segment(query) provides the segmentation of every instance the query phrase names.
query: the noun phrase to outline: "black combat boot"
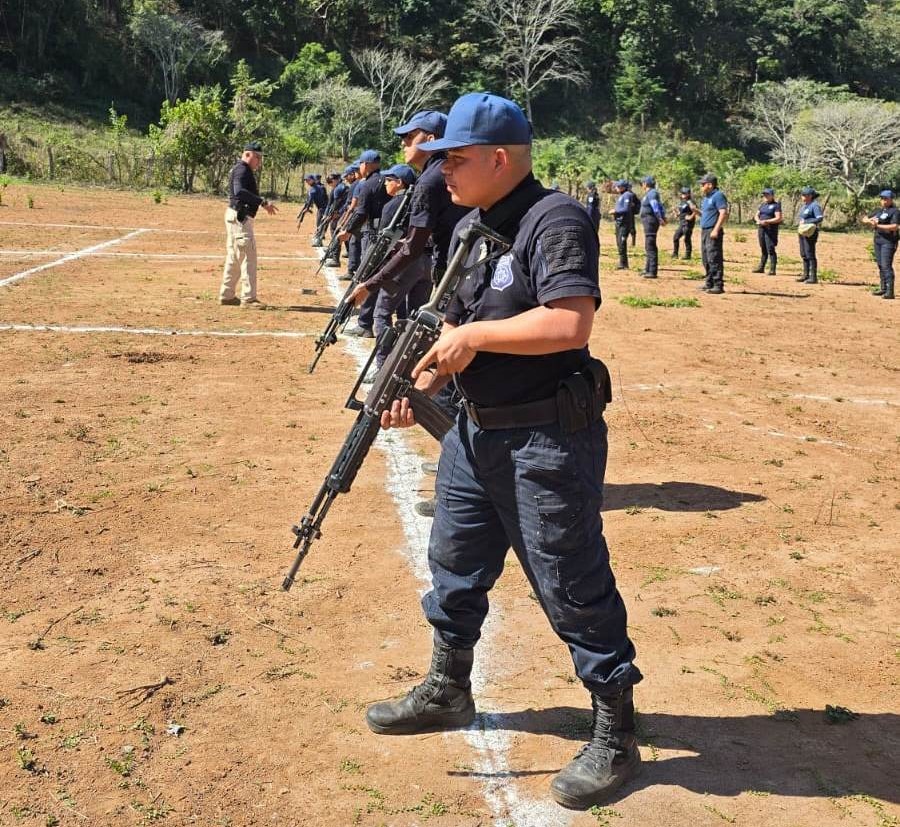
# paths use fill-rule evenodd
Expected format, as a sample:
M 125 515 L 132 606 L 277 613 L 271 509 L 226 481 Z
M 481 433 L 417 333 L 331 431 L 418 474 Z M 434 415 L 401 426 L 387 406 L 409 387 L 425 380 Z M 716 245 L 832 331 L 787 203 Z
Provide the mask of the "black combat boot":
M 379 734 L 409 734 L 466 727 L 474 720 L 475 706 L 471 691 L 470 675 L 473 664 L 474 649 L 455 649 L 435 640 L 431 669 L 423 682 L 416 686 L 404 697 L 395 701 L 382 702 L 371 706 L 366 713 L 366 722 L 370 729 Z
M 770 258 L 769 263 L 768 275 L 776 275 L 777 260 L 774 258 Z
M 884 292 L 882 296 L 883 299 L 888 299 L 892 300 L 895 298 L 894 293 L 894 278 L 885 278 L 885 283 Z
M 798 282 L 805 282 L 809 276 L 809 261 L 804 258 L 803 262 L 803 274 L 795 280 Z
M 750 272 L 754 273 L 764 273 L 766 263 L 766 259 L 761 259 L 761 260 L 757 267 Z
M 873 296 L 883 296 L 885 291 L 885 277 L 880 274 L 880 282 L 879 289 L 872 292 Z
M 639 773 L 641 760 L 636 741 L 632 689 L 628 688 L 619 694 L 612 696 L 592 695 L 593 717 L 591 741 L 580 749 L 576 756 L 556 777 L 551 784 L 551 794 L 558 803 L 566 808 L 583 810 L 603 803 L 621 786 Z
M 808 277 L 805 279 L 804 283 L 811 284 L 818 284 L 817 275 L 817 264 L 813 262 L 810 262 L 809 271 Z

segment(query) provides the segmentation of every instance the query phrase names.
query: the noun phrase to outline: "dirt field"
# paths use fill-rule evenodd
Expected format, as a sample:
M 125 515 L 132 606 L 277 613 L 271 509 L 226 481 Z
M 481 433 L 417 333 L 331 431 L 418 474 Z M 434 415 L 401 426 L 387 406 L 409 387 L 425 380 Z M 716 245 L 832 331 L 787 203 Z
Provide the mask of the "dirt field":
M 431 639 L 418 607 L 428 523 L 410 508 L 429 483 L 417 470 L 437 449 L 423 434 L 386 434 L 348 496 L 339 498 L 291 593 L 278 588 L 293 555 L 290 527 L 306 511 L 353 419 L 343 407 L 363 344 L 330 348 L 312 377 L 305 370 L 334 300 L 290 208 L 257 221 L 263 313 L 216 304 L 223 249 L 222 204 L 210 199 L 170 197 L 163 205 L 144 195 L 11 185 L 4 193 L 0 216 L 0 564 L 0 825 L 337 826 L 353 825 L 650 826 L 886 827 L 900 823 L 898 640 L 900 303 L 874 299 L 864 285 L 877 282 L 866 235 L 825 234 L 819 245 L 826 285 L 797 285 L 796 237 L 783 233 L 779 276 L 752 276 L 757 249 L 752 229 L 732 228 L 726 241 L 726 295 L 698 294 L 699 263 L 664 261 L 656 283 L 613 269 L 611 227 L 603 225 L 603 305 L 595 324 L 591 349 L 609 364 L 615 384 L 604 522 L 645 680 L 636 690 L 644 773 L 610 806 L 572 815 L 550 802 L 546 786 L 588 732 L 587 694 L 574 680 L 568 653 L 550 631 L 514 558 L 493 595 L 491 624 L 477 653 L 479 719 L 470 731 L 408 738 L 375 737 L 361 719 L 368 703 L 405 692 L 427 670 Z M 633 307 L 620 298 L 697 299 L 697 307 Z

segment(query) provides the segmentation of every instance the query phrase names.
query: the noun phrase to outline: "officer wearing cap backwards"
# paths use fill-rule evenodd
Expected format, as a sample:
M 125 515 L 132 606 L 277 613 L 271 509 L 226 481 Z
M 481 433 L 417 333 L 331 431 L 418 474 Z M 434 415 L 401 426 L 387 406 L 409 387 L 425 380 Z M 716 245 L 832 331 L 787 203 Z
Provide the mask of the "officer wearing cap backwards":
M 900 211 L 894 203 L 894 194 L 891 189 L 880 191 L 881 207 L 862 220 L 874 229 L 874 250 L 880 278 L 880 288 L 873 293 L 885 299 L 894 299 L 894 277 L 893 260 L 897 250 L 900 231 Z
M 225 214 L 226 236 L 226 257 L 219 295 L 219 304 L 232 306 L 239 305 L 246 308 L 261 309 L 265 307 L 257 298 L 257 254 L 253 224 L 260 205 L 269 215 L 277 214 L 277 208 L 259 195 L 257 180 L 254 174 L 262 164 L 262 145 L 256 141 L 250 141 L 244 148 L 242 155 L 230 171 L 227 189 L 229 201 Z M 234 293 L 239 278 L 242 283 L 242 293 L 239 300 Z
M 415 186 L 410 207 L 407 233 L 385 264 L 364 284 L 359 285 L 350 298 L 358 305 L 375 289 L 382 289 L 376 304 L 375 319 L 388 320 L 411 290 L 422 290 L 421 281 L 440 277 L 446 269 L 448 252 L 453 229 L 469 209 L 453 204 L 442 174 L 446 153 L 421 150 L 422 144 L 443 137 L 447 118 L 443 113 L 427 110 L 416 113 L 408 122 L 394 129 L 399 137 L 405 162 L 422 173 Z M 410 308 L 422 306 L 417 297 L 411 297 Z
M 728 218 L 729 212 L 727 199 L 718 187 L 716 175 L 707 172 L 700 180 L 701 188 L 704 196 L 701 205 L 700 223 L 701 227 L 701 244 L 702 260 L 705 271 L 705 280 L 700 289 L 712 294 L 724 294 L 724 225 Z
M 645 193 L 641 200 L 640 217 L 644 233 L 645 249 L 645 267 L 641 275 L 645 278 L 658 278 L 658 257 L 657 234 L 660 226 L 666 224 L 665 210 L 663 206 L 656 185 L 654 176 L 647 176 L 643 178 L 642 183 Z
M 763 273 L 768 260 L 770 275 L 776 275 L 777 261 L 778 228 L 783 220 L 781 203 L 775 199 L 774 189 L 766 187 L 762 190 L 763 202 L 759 207 L 755 216 L 755 221 L 758 227 L 758 241 L 760 248 L 761 256 L 759 264 L 752 272 L 757 273 Z
M 619 259 L 619 263 L 616 269 L 628 269 L 627 239 L 633 233 L 635 228 L 635 216 L 639 209 L 638 199 L 630 189 L 630 183 L 624 180 L 619 180 L 614 183 L 618 196 L 614 206 L 609 212 L 613 216 L 615 223 L 616 240 Z
M 433 587 L 421 602 L 434 632 L 434 655 L 428 676 L 402 699 L 370 706 L 366 716 L 369 727 L 380 734 L 406 734 L 468 726 L 476 714 L 469 681 L 475 649 L 488 608 L 488 593 L 502 571 L 507 550 L 512 546 L 554 630 L 567 644 L 579 678 L 591 694 L 594 713 L 593 738 L 553 781 L 551 793 L 563 806 L 584 809 L 601 802 L 638 771 L 640 759 L 635 739 L 632 686 L 641 679 L 626 628 L 626 610 L 613 576 L 599 513 L 607 453 L 606 426 L 601 415 L 608 395 L 608 375 L 586 347 L 600 297 L 598 282 L 599 242 L 583 206 L 569 196 L 544 189 L 532 174 L 530 125 L 517 104 L 489 93 L 470 93 L 457 100 L 449 113 L 445 138 L 421 145 L 423 150 L 448 150 L 443 172 L 453 202 L 477 208 L 458 227 L 477 219 L 513 240 L 512 250 L 486 262 L 491 244 L 476 245 L 468 263 L 474 266 L 449 304 L 441 337 L 413 370 L 419 389 L 432 393 L 452 376 L 465 399 L 455 424 L 443 439 L 436 484 L 437 503 L 428 551 Z M 408 400 L 401 400 L 381 417 L 384 428 L 415 424 Z
M 677 208 L 679 221 L 678 226 L 673 236 L 673 258 L 679 258 L 680 239 L 684 238 L 684 253 L 683 260 L 690 260 L 692 256 L 692 236 L 696 220 L 701 214 L 691 196 L 691 189 L 687 187 L 682 187 L 679 192 L 680 201 Z
M 800 253 L 803 264 L 803 275 L 797 278 L 798 283 L 817 284 L 817 257 L 816 250 L 820 227 L 824 219 L 824 214 L 821 207 L 817 201 L 818 193 L 813 187 L 807 186 L 801 189 L 801 197 L 803 204 L 798 215 L 798 234 Z

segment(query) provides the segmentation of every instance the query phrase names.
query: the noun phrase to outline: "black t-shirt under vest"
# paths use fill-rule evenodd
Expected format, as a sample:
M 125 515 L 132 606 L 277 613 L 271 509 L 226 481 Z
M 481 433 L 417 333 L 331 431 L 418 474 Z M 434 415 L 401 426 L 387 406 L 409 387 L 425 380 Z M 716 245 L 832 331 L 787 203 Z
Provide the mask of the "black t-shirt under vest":
M 894 205 L 890 205 L 892 206 L 880 208 L 869 215 L 870 218 L 875 218 L 878 224 L 900 224 L 900 209 Z M 875 230 L 875 236 L 891 241 L 895 243 L 898 241 L 898 231 Z

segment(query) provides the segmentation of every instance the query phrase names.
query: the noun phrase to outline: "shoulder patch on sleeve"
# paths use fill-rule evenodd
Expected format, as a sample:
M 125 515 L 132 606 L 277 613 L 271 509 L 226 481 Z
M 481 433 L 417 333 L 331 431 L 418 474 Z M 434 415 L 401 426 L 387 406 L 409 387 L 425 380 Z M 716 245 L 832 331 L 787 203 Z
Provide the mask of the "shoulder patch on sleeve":
M 537 265 L 535 269 L 548 276 L 556 274 L 583 271 L 587 265 L 587 253 L 585 247 L 585 233 L 581 226 L 573 224 L 551 226 L 541 234 L 536 247 Z

